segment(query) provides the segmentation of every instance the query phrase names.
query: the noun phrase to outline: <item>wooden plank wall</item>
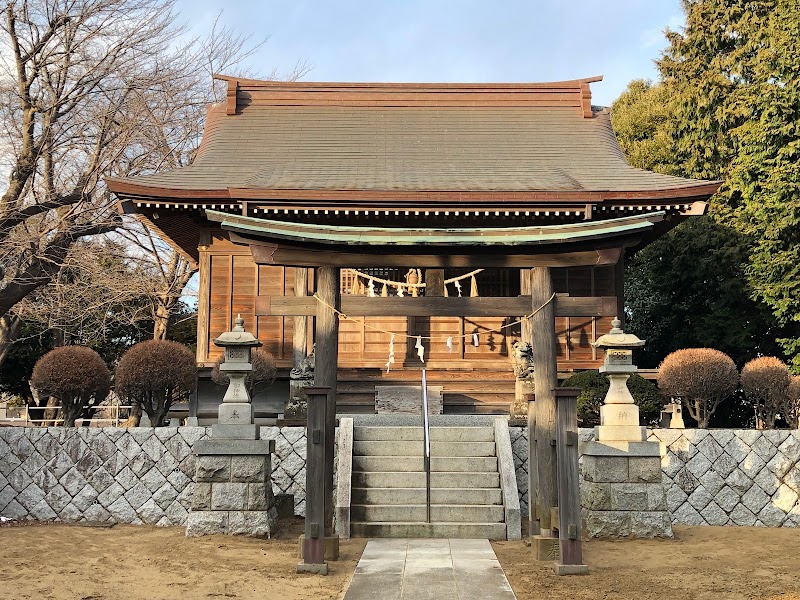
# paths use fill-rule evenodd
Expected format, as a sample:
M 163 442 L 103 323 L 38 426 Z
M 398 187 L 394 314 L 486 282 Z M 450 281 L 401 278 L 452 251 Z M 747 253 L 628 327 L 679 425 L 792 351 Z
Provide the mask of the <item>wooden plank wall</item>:
M 265 349 L 273 354 L 279 367 L 290 368 L 292 364 L 292 342 L 294 317 L 255 316 L 255 299 L 257 295 L 294 295 L 294 268 L 261 266 L 255 264 L 248 248 L 233 244 L 222 233 L 211 237 L 209 245 L 201 248 L 201 264 L 208 265 L 209 276 L 200 278 L 198 314 L 207 313 L 207 319 L 198 318 L 198 364 L 211 365 L 222 352 L 213 343 L 213 339 L 232 328 L 237 315 L 241 314 L 245 321 L 245 327 L 261 340 Z M 312 276 L 309 284 L 314 285 Z

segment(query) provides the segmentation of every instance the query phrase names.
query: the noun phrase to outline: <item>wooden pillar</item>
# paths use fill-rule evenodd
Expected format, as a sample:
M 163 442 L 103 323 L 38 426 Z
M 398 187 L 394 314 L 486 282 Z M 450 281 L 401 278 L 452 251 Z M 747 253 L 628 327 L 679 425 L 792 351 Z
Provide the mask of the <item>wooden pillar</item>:
M 617 317 L 622 323 L 621 327 L 625 327 L 624 300 L 624 250 L 623 250 L 614 268 L 614 278 L 615 292 L 617 299 Z
M 197 339 L 196 359 L 199 364 L 208 360 L 209 344 L 210 305 L 211 267 L 211 258 L 208 251 L 209 237 L 206 232 L 201 236 L 203 239 L 199 248 L 199 271 L 198 294 Z
M 520 269 L 520 295 L 524 296 L 530 295 L 531 269 Z M 532 334 L 530 320 L 526 320 L 521 323 L 521 336 L 520 338 L 523 343 L 527 342 L 532 344 Z
M 308 317 L 302 316 L 294 316 L 293 343 L 293 365 L 296 367 L 307 357 L 308 338 Z M 294 289 L 296 297 L 303 297 L 308 295 L 308 270 L 304 267 L 295 267 L 295 276 Z
M 529 490 L 529 502 L 534 503 L 535 511 L 534 519 L 538 521 L 541 536 L 552 537 L 552 529 L 558 525 L 551 522 L 551 508 L 557 506 L 556 462 L 554 441 L 556 437 L 556 412 L 555 389 L 557 385 L 557 365 L 554 302 L 550 302 L 531 318 L 534 369 L 535 401 L 532 405 L 534 424 L 533 434 L 529 433 L 529 455 L 536 461 L 529 464 L 529 470 L 537 469 L 536 490 Z M 532 310 L 536 310 L 549 301 L 553 293 L 553 284 L 549 267 L 538 267 L 531 270 L 531 288 Z
M 339 323 L 337 314 L 326 305 L 319 303 L 317 311 L 315 338 L 316 344 L 314 385 L 318 387 L 326 387 L 330 388 L 327 398 L 326 423 L 326 431 L 330 432 L 329 439 L 326 439 L 325 457 L 325 536 L 332 535 L 333 508 L 333 475 L 334 435 L 336 419 L 336 411 L 338 355 L 338 339 Z M 340 309 L 340 271 L 338 267 L 318 267 L 316 275 L 317 294 L 329 306 Z

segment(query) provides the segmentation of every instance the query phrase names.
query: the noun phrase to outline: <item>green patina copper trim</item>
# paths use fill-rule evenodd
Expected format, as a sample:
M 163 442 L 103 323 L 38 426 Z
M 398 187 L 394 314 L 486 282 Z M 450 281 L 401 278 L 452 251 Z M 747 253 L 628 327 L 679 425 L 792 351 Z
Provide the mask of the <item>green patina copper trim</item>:
M 214 222 L 219 222 L 224 229 L 270 239 L 331 245 L 384 246 L 524 246 L 553 244 L 600 239 L 646 231 L 664 218 L 664 211 L 600 221 L 588 221 L 579 223 L 544 226 L 493 228 L 446 228 L 414 229 L 328 225 L 286 222 L 234 215 L 219 211 L 205 210 L 207 217 Z

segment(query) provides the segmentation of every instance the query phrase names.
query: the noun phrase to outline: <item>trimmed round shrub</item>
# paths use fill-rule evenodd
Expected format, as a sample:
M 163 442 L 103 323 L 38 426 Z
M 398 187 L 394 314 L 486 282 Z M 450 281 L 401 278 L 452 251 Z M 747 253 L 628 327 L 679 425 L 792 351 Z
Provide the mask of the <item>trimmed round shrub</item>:
M 774 428 L 778 414 L 785 411 L 788 407 L 790 376 L 786 363 L 775 357 L 760 357 L 749 361 L 743 367 L 740 378 L 742 389 L 753 407 L 755 412 L 757 429 L 770 429 Z
M 149 340 L 133 346 L 123 354 L 115 371 L 115 389 L 120 398 L 126 403 L 140 406 L 147 414 L 153 426 L 161 426 L 172 404 L 186 398 L 195 389 L 197 368 L 194 356 L 187 347 L 177 342 L 164 340 Z
M 251 351 L 251 361 L 253 369 L 245 378 L 245 385 L 251 398 L 255 395 L 272 385 L 276 376 L 276 368 L 274 358 L 272 354 L 261 348 L 253 348 Z M 224 371 L 220 371 L 220 366 L 224 361 L 224 355 L 221 355 L 216 361 L 211 373 L 211 377 L 214 382 L 220 386 L 227 387 L 230 381 L 229 375 Z
M 576 387 L 582 390 L 577 400 L 578 423 L 583 427 L 592 427 L 600 424 L 600 410 L 610 385 L 607 375 L 600 373 L 596 370 L 590 370 L 577 373 L 569 377 L 562 383 L 562 387 Z M 640 423 L 644 425 L 651 425 L 658 421 L 662 404 L 662 398 L 656 386 L 637 374 L 632 374 L 627 381 L 628 388 L 640 412 Z
M 83 415 L 88 417 L 96 406 L 106 398 L 110 390 L 111 374 L 105 363 L 96 351 L 84 346 L 66 346 L 53 349 L 35 362 L 30 382 L 40 395 L 56 398 L 60 402 L 63 418 L 63 427 L 74 427 L 76 419 Z
M 698 424 L 699 428 L 708 428 L 709 420 L 721 402 L 731 397 L 738 387 L 738 372 L 732 359 L 722 352 L 709 348 L 690 348 L 676 351 L 668 355 L 661 363 L 658 374 L 658 386 L 666 396 L 681 401 Z

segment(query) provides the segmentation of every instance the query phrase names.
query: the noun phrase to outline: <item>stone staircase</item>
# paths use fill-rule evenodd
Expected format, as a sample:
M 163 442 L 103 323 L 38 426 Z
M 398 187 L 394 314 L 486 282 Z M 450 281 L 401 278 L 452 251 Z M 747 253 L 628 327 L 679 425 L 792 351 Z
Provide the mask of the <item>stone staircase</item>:
M 495 440 L 498 424 L 484 420 L 484 426 L 431 426 L 431 524 L 426 522 L 426 487 L 423 461 L 423 431 L 421 426 L 355 426 L 353 430 L 351 478 L 350 535 L 354 537 L 505 539 L 519 537 L 519 508 L 506 507 L 503 482 L 510 487 L 508 476 L 503 478 Z M 516 501 L 516 482 L 513 482 L 513 491 L 505 490 L 507 496 L 513 493 Z M 507 522 L 507 508 L 511 508 L 510 528 Z

